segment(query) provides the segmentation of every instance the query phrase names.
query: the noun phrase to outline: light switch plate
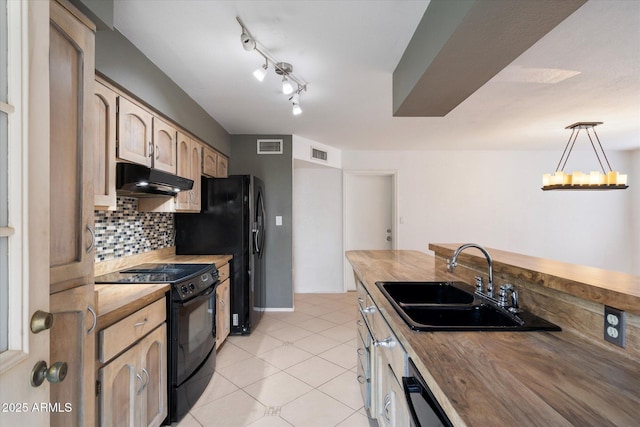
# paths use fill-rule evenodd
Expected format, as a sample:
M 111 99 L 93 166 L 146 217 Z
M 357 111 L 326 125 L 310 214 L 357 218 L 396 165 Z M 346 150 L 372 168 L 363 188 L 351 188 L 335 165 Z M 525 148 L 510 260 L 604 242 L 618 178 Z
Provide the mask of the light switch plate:
M 605 340 L 623 348 L 625 347 L 625 312 L 605 305 L 604 308 L 604 338 Z
M 275 218 L 276 224 L 274 225 L 278 226 L 282 226 L 282 216 L 276 216 Z

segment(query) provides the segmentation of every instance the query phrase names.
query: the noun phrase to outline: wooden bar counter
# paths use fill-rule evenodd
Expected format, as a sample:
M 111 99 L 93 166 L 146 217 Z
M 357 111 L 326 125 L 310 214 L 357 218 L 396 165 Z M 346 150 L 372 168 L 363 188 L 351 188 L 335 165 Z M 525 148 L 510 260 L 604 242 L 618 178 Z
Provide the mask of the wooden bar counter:
M 443 260 L 417 251 L 349 251 L 346 255 L 358 276 L 454 425 L 459 426 L 640 426 L 640 362 L 636 348 L 617 349 L 602 340 L 602 324 L 598 343 L 594 336 L 582 332 L 581 327 L 561 315 L 551 318 L 545 315 L 553 309 L 539 310 L 543 302 L 564 298 L 561 304 L 576 312 L 582 308 L 576 295 L 557 296 L 538 289 L 525 290 L 523 301 L 531 303 L 532 312 L 563 327 L 562 332 L 412 332 L 375 285 L 375 281 L 428 281 L 461 279 L 445 271 Z M 637 317 L 631 316 L 628 328 L 638 332 Z M 495 280 L 498 286 L 508 278 L 506 274 Z M 630 298 L 638 296 L 632 280 Z M 487 265 L 485 260 L 478 268 L 486 273 Z M 608 298 L 618 298 L 606 292 Z M 464 281 L 470 284 L 467 273 Z

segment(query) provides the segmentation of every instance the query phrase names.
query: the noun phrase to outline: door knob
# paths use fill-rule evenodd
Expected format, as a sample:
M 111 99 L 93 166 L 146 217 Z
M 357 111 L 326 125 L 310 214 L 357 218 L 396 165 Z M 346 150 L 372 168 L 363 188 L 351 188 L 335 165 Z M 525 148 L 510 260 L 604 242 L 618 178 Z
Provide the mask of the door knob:
M 30 324 L 30 328 L 33 333 L 38 333 L 51 328 L 53 324 L 54 319 L 52 314 L 50 313 L 38 310 L 32 316 Z
M 32 370 L 31 379 L 31 385 L 34 387 L 38 387 L 43 383 L 45 379 L 52 383 L 58 383 L 64 380 L 68 371 L 68 367 L 66 362 L 56 362 L 49 369 L 45 361 L 38 361 Z

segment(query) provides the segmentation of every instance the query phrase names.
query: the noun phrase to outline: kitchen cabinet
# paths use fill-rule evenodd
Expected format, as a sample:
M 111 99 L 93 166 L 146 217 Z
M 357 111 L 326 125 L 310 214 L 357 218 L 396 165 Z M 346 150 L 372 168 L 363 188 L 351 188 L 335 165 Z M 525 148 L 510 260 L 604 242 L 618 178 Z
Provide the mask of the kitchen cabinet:
M 358 296 L 359 315 L 357 321 L 358 330 L 357 367 L 357 378 L 361 386 L 361 390 L 365 404 L 365 409 L 372 418 L 376 418 L 380 426 L 408 426 L 410 422 L 410 417 L 401 382 L 407 371 L 407 354 L 397 338 L 381 314 L 379 309 L 356 275 L 356 285 Z
M 118 99 L 118 125 L 117 158 L 150 167 L 151 167 L 153 150 L 152 133 L 153 117 L 151 113 L 121 95 Z
M 208 177 L 217 178 L 224 178 L 228 176 L 228 159 L 207 146 L 203 145 L 202 174 Z
M 152 167 L 169 173 L 176 174 L 177 170 L 176 163 L 176 146 L 177 132 L 176 128 L 157 117 L 153 117 L 153 153 Z
M 94 56 L 95 46 L 93 25 L 78 13 L 74 15 L 69 9 L 76 10 L 72 6 L 64 7 L 56 2 L 50 2 L 50 52 L 49 56 L 50 94 L 50 231 L 49 239 L 50 251 L 50 287 L 51 293 L 90 283 L 93 275 L 93 254 L 94 242 L 93 219 L 93 156 L 94 116 L 91 101 L 94 92 Z
M 107 362 L 98 371 L 99 384 L 98 393 L 100 404 L 100 423 L 101 427 L 122 426 L 159 426 L 168 414 L 167 399 L 167 340 L 165 299 L 163 298 L 139 310 L 100 332 L 99 353 L 100 361 Z
M 116 204 L 115 172 L 116 166 L 116 131 L 117 93 L 96 80 L 94 87 L 93 107 L 96 120 L 93 139 L 94 143 L 94 210 L 116 210 Z
M 165 171 L 169 173 L 176 174 L 176 142 L 177 132 L 176 128 L 155 116 L 152 113 L 123 96 L 118 97 L 118 135 L 117 154 L 118 158 L 124 160 Z
M 228 177 L 228 159 L 225 157 L 221 155 L 218 156 L 217 167 L 217 173 L 216 177 L 220 178 L 224 178 Z
M 217 152 L 207 146 L 203 146 L 202 163 L 202 174 L 208 177 L 217 177 L 217 166 L 218 156 Z
M 93 333 L 95 324 L 93 272 L 94 266 L 94 243 L 93 220 L 94 211 L 93 170 L 93 138 L 95 134 L 95 116 L 93 106 L 94 82 L 95 26 L 68 2 L 50 1 L 49 52 L 50 124 L 50 151 L 49 214 L 50 286 L 49 311 L 54 316 L 50 332 L 50 357 L 47 363 L 50 367 L 59 362 L 66 362 L 67 376 L 60 381 L 50 384 L 50 402 L 62 405 L 71 404 L 72 412 L 52 412 L 50 419 L 52 426 L 81 426 L 90 424 L 95 415 L 94 372 L 95 343 Z
M 50 385 L 50 402 L 63 404 L 67 403 L 71 404 L 72 412 L 51 412 L 51 425 L 69 427 L 75 426 L 80 427 L 91 424 L 95 416 L 95 373 L 94 369 L 95 355 L 95 332 L 96 320 L 94 308 L 94 284 L 88 284 L 50 295 L 50 305 L 49 310 L 53 316 L 53 322 L 50 332 L 50 352 L 49 365 L 64 361 L 67 365 L 67 374 L 64 380 Z
M 185 212 L 199 212 L 201 208 L 201 203 L 200 196 L 201 192 L 200 187 L 202 149 L 202 145 L 197 141 L 178 131 L 178 162 L 177 175 L 193 180 L 194 182 L 192 190 L 179 193 L 176 202 L 176 211 Z
M 231 323 L 230 306 L 230 279 L 225 279 L 216 289 L 216 347 L 218 350 L 230 332 Z M 228 264 L 226 266 L 228 270 Z

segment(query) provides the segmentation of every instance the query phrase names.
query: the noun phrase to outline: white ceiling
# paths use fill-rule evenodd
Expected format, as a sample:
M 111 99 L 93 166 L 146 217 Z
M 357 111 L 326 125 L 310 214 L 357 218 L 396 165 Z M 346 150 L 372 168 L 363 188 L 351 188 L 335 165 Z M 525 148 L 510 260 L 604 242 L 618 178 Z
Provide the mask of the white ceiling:
M 310 0 L 306 1 L 119 0 L 115 2 L 115 26 L 231 134 L 294 134 L 342 149 L 409 150 L 530 150 L 561 150 L 570 134 L 564 127 L 577 121 L 603 121 L 597 130 L 606 150 L 640 149 L 640 0 L 590 0 L 444 118 L 392 118 L 391 81 L 393 72 L 428 4 L 427 0 L 365 1 Z M 259 43 L 278 60 L 293 63 L 295 74 L 309 82 L 308 91 L 301 94 L 302 116 L 292 116 L 290 104 L 280 90 L 280 78 L 271 69 L 261 84 L 250 74 L 264 62 L 256 52 L 245 52 L 240 43 L 241 28 L 235 20 L 239 15 Z

